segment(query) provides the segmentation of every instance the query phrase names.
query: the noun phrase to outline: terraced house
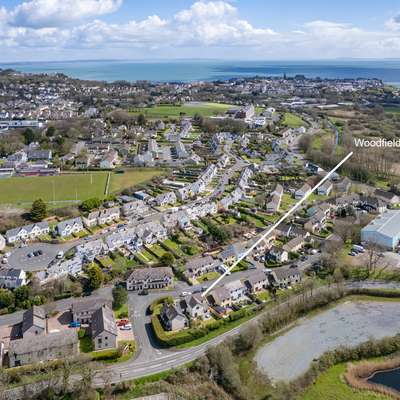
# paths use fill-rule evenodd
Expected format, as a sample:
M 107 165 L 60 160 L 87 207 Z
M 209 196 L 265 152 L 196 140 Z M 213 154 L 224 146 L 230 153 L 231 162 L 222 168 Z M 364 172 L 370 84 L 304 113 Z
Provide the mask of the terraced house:
M 49 225 L 46 221 L 33 224 L 27 225 L 9 230 L 6 233 L 6 237 L 7 243 L 12 244 L 22 241 L 26 241 L 33 240 L 43 235 L 49 234 L 50 230 Z
M 129 290 L 158 289 L 170 287 L 173 283 L 173 273 L 171 267 L 160 267 L 158 268 L 143 268 L 135 269 L 128 278 L 126 283 L 128 291 Z
M 82 220 L 80 217 L 76 217 L 78 218 L 75 218 L 63 221 L 57 224 L 56 229 L 57 234 L 62 237 L 66 237 L 80 232 L 85 229 L 84 228 Z

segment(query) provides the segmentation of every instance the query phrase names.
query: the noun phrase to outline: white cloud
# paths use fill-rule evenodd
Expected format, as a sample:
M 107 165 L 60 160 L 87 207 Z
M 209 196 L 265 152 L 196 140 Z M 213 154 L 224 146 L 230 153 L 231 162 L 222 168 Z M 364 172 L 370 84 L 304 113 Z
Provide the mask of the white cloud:
M 16 26 L 20 26 L 36 28 L 51 27 L 57 27 L 64 24 L 111 13 L 117 10 L 122 4 L 123 0 L 32 0 L 23 3 L 15 7 L 9 14 L 8 18 L 10 23 Z
M 164 56 L 185 57 L 233 56 L 237 58 L 318 58 L 341 57 L 400 57 L 400 16 L 394 17 L 379 30 L 366 30 L 356 26 L 329 21 L 311 21 L 290 32 L 277 32 L 267 26 L 257 27 L 242 18 L 234 3 L 226 1 L 196 1 L 189 8 L 179 11 L 172 18 L 164 19 L 156 15 L 140 20 L 132 20 L 122 24 L 104 22 L 99 16 L 115 11 L 124 0 L 30 0 L 8 11 L 0 7 L 0 52 L 12 47 L 9 54 L 15 54 L 16 49 L 25 48 L 45 48 L 46 59 L 50 58 L 47 52 L 49 48 L 61 55 L 73 51 L 81 57 L 90 58 L 92 54 L 118 55 L 122 58 L 133 55 L 144 58 Z

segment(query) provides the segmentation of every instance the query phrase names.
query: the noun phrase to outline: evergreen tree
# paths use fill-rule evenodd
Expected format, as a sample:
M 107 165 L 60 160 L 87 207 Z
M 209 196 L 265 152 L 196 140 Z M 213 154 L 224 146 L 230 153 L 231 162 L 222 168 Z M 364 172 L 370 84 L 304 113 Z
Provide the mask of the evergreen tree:
M 35 222 L 39 222 L 46 218 L 47 214 L 47 206 L 45 202 L 41 199 L 37 199 L 39 200 L 34 201 L 31 208 L 30 213 L 30 219 Z

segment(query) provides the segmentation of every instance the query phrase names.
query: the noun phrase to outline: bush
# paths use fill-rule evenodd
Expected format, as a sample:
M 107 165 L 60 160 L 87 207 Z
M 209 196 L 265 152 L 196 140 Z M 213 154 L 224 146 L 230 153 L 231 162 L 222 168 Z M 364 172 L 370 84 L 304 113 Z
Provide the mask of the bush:
M 118 359 L 121 355 L 121 351 L 118 349 L 111 349 L 107 350 L 102 350 L 98 352 L 95 352 L 91 353 L 91 356 L 92 360 L 97 361 L 105 361 L 114 360 Z

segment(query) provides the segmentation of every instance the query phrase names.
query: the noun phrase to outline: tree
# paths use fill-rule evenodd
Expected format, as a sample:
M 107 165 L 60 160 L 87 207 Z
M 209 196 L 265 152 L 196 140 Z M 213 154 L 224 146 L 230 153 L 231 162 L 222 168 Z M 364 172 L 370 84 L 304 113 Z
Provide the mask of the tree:
M 91 198 L 82 202 L 80 206 L 81 210 L 85 212 L 89 212 L 94 209 L 99 208 L 102 204 L 102 200 L 101 200 L 98 198 Z
M 13 305 L 15 300 L 14 295 L 10 290 L 6 289 L 0 289 L 0 309 L 12 306 Z
M 27 307 L 31 304 L 27 304 L 31 294 L 30 288 L 29 287 L 25 285 L 18 288 L 14 291 L 15 300 L 15 304 L 17 307 L 24 308 L 29 308 Z
M 49 126 L 46 132 L 46 136 L 49 137 L 53 137 L 55 135 L 56 131 L 56 130 L 54 126 L 50 126 L 50 128 Z
M 36 136 L 34 132 L 31 128 L 27 128 L 23 133 L 22 136 L 23 134 L 25 144 L 29 145 L 30 143 L 35 142 L 36 138 Z
M 166 252 L 161 256 L 160 261 L 161 264 L 167 266 L 171 266 L 174 264 L 175 260 L 175 258 L 173 254 L 169 252 Z
M 91 291 L 99 288 L 101 285 L 103 281 L 104 277 L 104 275 L 102 271 L 98 265 L 94 264 L 93 264 L 88 267 L 87 271 L 88 279 L 88 285 Z
M 112 289 L 113 303 L 113 309 L 115 310 L 119 309 L 122 305 L 126 303 L 128 298 L 128 294 L 126 289 L 122 287 L 116 287 Z
M 47 206 L 45 202 L 41 199 L 38 199 L 33 202 L 30 212 L 30 219 L 35 222 L 39 222 L 46 218 L 47 214 Z
M 139 114 L 137 118 L 137 121 L 138 125 L 143 126 L 146 124 L 146 119 L 144 115 L 145 114 Z

